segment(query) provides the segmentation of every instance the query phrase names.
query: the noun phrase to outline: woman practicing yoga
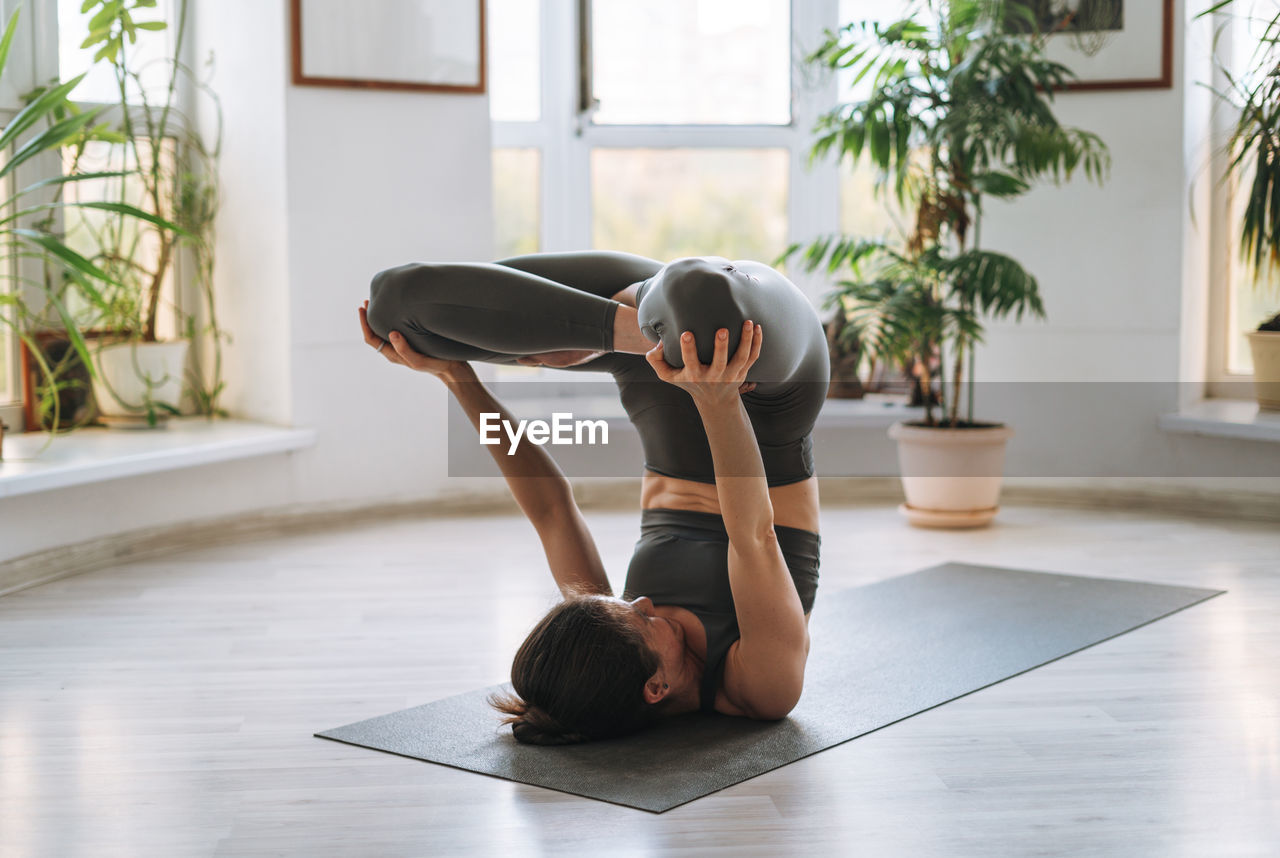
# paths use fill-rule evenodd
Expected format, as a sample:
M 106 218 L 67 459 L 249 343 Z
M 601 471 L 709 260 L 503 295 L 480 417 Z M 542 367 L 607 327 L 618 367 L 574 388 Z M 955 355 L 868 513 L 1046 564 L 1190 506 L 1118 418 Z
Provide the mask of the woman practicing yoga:
M 521 444 L 513 452 L 489 446 L 514 497 L 536 530 L 563 599 L 537 624 L 515 656 L 511 675 L 515 693 L 493 699 L 522 743 L 559 744 L 624 735 L 671 715 L 700 710 L 761 719 L 782 719 L 800 699 L 809 644 L 807 622 L 817 588 L 819 555 L 817 483 L 813 468 L 811 430 L 825 397 L 829 374 L 826 342 L 816 312 L 798 289 L 770 266 L 706 256 L 663 263 L 626 253 L 598 252 L 534 254 L 491 264 L 407 264 L 378 273 L 359 313 L 365 341 L 394 363 L 440 377 L 478 429 L 482 412 L 513 419 L 477 378 L 468 360 L 611 372 L 644 448 L 641 535 L 629 566 L 622 598 L 614 598 L 599 555 L 566 479 L 541 445 Z

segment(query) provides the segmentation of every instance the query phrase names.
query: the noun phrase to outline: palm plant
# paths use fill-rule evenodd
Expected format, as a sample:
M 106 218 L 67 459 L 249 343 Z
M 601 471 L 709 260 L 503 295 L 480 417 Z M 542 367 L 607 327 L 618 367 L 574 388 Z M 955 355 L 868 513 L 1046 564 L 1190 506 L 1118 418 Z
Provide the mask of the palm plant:
M 1280 267 L 1280 231 L 1276 229 L 1280 214 L 1280 10 L 1254 22 L 1262 24 L 1262 33 L 1245 69 L 1233 69 L 1228 62 L 1216 61 L 1229 87 L 1225 90 L 1214 90 L 1218 97 L 1235 108 L 1239 114 L 1226 145 L 1229 161 L 1224 179 L 1234 176 L 1246 181 L 1249 190 L 1242 217 L 1239 247 L 1242 259 L 1256 275 Z M 1223 0 L 1196 15 L 1198 19 L 1235 6 L 1233 0 Z M 1280 313 L 1259 324 L 1258 331 L 1280 331 Z M 1215 45 L 1225 29 L 1223 24 L 1215 33 Z M 1265 283 L 1267 278 L 1259 277 L 1254 282 Z
M 54 312 L 80 362 L 92 372 L 89 351 L 72 311 L 62 299 L 66 282 L 74 282 L 89 299 L 101 301 L 101 286 L 118 284 L 110 274 L 66 244 L 65 240 L 47 227 L 50 213 L 66 209 L 99 210 L 160 225 L 167 222 L 128 203 L 89 201 L 81 202 L 35 201 L 73 183 L 122 177 L 124 173 L 117 171 L 75 174 L 38 181 L 16 191 L 0 203 L 0 244 L 4 249 L 4 258 L 0 265 L 0 278 L 17 283 L 17 289 L 0 289 L 0 321 L 9 326 L 26 345 L 44 382 L 43 399 L 53 418 L 43 424 L 55 429 L 60 425 L 60 386 L 71 385 L 47 359 L 32 335 L 34 329 L 47 321 L 45 310 Z M 85 76 L 40 88 L 28 98 L 28 102 L 0 131 L 0 179 L 11 179 L 21 165 L 43 156 L 58 156 L 65 145 L 83 135 L 104 108 L 76 111 L 68 97 Z M 4 74 L 21 9 L 14 9 L 0 38 L 0 78 Z M 46 276 L 51 269 L 58 275 L 37 280 L 16 274 L 16 261 L 33 257 L 46 263 Z M 38 311 L 32 308 L 36 297 L 41 295 L 46 305 Z
M 833 154 L 856 161 L 865 151 L 881 175 L 878 194 L 894 193 L 902 206 L 914 210 L 914 222 L 899 240 L 836 235 L 788 248 L 782 259 L 799 254 L 808 270 L 851 271 L 828 296 L 828 308 L 837 305 L 851 317 L 848 336 L 859 340 L 872 358 L 916 366 L 922 378 L 926 425 L 973 426 L 973 352 L 983 338 L 982 318 L 1045 316 L 1037 281 L 1012 257 L 979 247 L 984 198 L 1010 199 L 1028 192 L 1033 181 L 1047 176 L 1060 184 L 1079 166 L 1100 185 L 1111 161 L 1105 146 L 1095 134 L 1061 126 L 1051 112 L 1052 93 L 1073 75 L 1067 67 L 1043 57 L 1045 40 L 1028 5 L 1010 0 L 921 0 L 902 19 L 887 23 L 856 21 L 830 33 L 806 61 L 823 69 L 851 72 L 854 83 L 870 78 L 871 94 L 864 100 L 840 104 L 819 118 L 811 158 Z M 965 419 L 959 413 L 961 386 L 967 379 L 969 397 Z M 940 416 L 935 418 L 931 393 L 936 379 Z M 935 379 L 930 369 L 935 359 L 940 369 Z

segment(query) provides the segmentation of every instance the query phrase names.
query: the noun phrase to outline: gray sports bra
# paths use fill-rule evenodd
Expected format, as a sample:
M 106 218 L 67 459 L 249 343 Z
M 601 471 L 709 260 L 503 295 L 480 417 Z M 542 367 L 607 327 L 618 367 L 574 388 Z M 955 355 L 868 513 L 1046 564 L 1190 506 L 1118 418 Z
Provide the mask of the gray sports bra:
M 727 569 L 728 537 L 722 517 L 711 513 L 669 509 L 645 509 L 641 515 L 641 534 L 629 565 L 623 599 L 647 596 L 657 605 L 677 605 L 697 615 L 706 630 L 707 650 L 699 704 L 704 712 L 714 711 L 716 694 L 721 686 L 728 647 L 740 637 Z M 820 537 L 815 532 L 775 525 L 780 547 L 806 614 L 812 609 L 818 583 Z

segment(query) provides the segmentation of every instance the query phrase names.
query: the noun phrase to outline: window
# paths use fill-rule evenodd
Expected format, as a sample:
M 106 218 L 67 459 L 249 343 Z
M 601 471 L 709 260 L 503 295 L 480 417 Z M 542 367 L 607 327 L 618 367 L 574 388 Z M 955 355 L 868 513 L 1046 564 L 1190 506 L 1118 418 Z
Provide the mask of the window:
M 53 79 L 67 80 L 91 69 L 94 50 L 79 48 L 88 33 L 88 17 L 81 13 L 82 0 L 22 4 L 20 24 L 6 71 L 3 92 L 6 119 L 13 116 L 22 105 L 16 96 Z M 136 42 L 126 42 L 126 57 L 129 68 L 137 71 L 151 104 L 163 104 L 169 65 L 156 61 L 172 55 L 173 32 L 139 29 Z M 19 404 L 22 396 L 18 342 L 6 326 L 0 326 L 0 417 L 15 431 L 24 428 Z M 106 66 L 94 67 L 72 94 L 82 108 L 101 103 L 118 104 L 119 86 Z M 19 168 L 13 186 L 4 189 L 6 200 L 14 190 L 61 173 L 70 163 L 70 149 L 63 160 L 38 157 Z M 121 145 L 94 143 L 87 147 L 80 165 L 82 169 L 119 169 L 132 160 Z M 99 225 L 83 211 L 71 210 L 64 224 L 68 244 L 84 253 L 91 253 L 88 233 Z M 122 189 L 118 181 L 64 185 L 63 198 L 122 200 Z M 21 282 L 35 282 L 42 276 L 40 260 L 27 259 L 16 261 L 7 254 L 6 264 L 15 265 L 1 288 L 14 289 Z M 139 9 L 138 20 L 176 20 L 175 0 L 158 0 L 154 9 Z M 177 335 L 175 319 L 162 316 L 158 323 L 159 336 Z M 178 298 L 174 283 L 167 283 L 161 302 L 171 306 Z M 129 80 L 127 90 L 130 104 L 140 104 L 138 85 Z M 180 86 L 175 96 L 175 110 L 186 114 L 185 94 Z M 139 236 L 138 254 L 154 253 L 145 236 Z M 0 0 L 5 22 L 17 4 Z M 42 303 L 38 293 L 28 295 L 38 312 Z M 142 200 L 131 196 L 130 201 L 136 204 Z
M 1252 174 L 1251 167 L 1242 175 L 1232 175 L 1227 182 L 1214 184 L 1211 262 L 1212 266 L 1209 353 L 1209 395 L 1241 397 L 1249 394 L 1239 385 L 1254 372 L 1245 333 L 1256 329 L 1259 323 L 1280 311 L 1280 275 L 1274 271 L 1255 273 L 1241 259 L 1239 245 L 1242 217 Z M 1275 12 L 1273 3 L 1238 1 L 1219 13 L 1214 26 L 1221 29 L 1216 56 L 1230 68 L 1233 77 L 1239 78 L 1258 62 L 1259 40 Z M 1214 176 L 1223 176 L 1229 161 L 1222 146 L 1238 118 L 1238 111 L 1218 102 L 1215 106 Z M 1215 89 L 1228 92 L 1231 87 L 1225 76 L 1215 68 Z M 1244 77 L 1241 85 L 1250 87 L 1257 81 Z
M 19 410 L 17 406 L 21 396 L 21 389 L 17 379 L 17 338 L 13 335 L 11 326 L 4 320 L 14 321 L 14 316 L 10 308 L 0 304 L 0 421 L 16 430 L 19 426 Z M 6 251 L 2 264 L 7 268 L 0 277 L 0 295 L 11 293 L 15 286 L 13 260 Z M 13 191 L 12 176 L 7 176 L 0 180 L 0 199 L 9 200 Z M 5 125 L 16 115 L 16 111 L 2 109 L 0 116 Z M 13 153 L 13 146 L 6 153 L 6 159 Z
M 837 169 L 833 162 L 806 168 L 813 121 L 835 95 L 834 80 L 815 81 L 801 71 L 801 56 L 819 43 L 824 27 L 836 27 L 837 3 L 778 0 L 581 0 L 576 4 L 551 0 L 489 0 L 490 71 L 493 130 L 496 245 L 498 253 L 596 248 L 626 250 L 664 259 L 700 253 L 773 260 L 790 242 L 838 230 Z M 797 282 L 815 296 L 825 287 L 807 286 L 797 274 Z

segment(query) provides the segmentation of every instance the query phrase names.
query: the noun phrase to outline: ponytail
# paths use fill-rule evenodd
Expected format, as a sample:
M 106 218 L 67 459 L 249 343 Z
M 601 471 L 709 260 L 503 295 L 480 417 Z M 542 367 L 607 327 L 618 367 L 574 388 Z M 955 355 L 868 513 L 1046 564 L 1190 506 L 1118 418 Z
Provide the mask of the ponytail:
M 640 630 L 633 623 L 631 611 L 622 603 L 592 595 L 573 595 L 553 607 L 530 633 L 514 657 L 511 674 L 514 694 L 493 694 L 488 703 L 504 714 L 503 723 L 511 725 L 515 738 L 522 743 L 544 745 L 568 744 L 625 735 L 646 727 L 658 719 L 662 707 L 644 700 L 644 684 L 661 667 L 659 657 L 648 647 Z
M 536 745 L 559 745 L 574 744 L 589 741 L 589 736 L 567 729 L 539 707 L 529 704 L 513 694 L 492 694 L 488 699 L 491 706 L 507 714 L 501 723 L 511 725 L 514 737 L 521 743 Z

